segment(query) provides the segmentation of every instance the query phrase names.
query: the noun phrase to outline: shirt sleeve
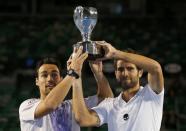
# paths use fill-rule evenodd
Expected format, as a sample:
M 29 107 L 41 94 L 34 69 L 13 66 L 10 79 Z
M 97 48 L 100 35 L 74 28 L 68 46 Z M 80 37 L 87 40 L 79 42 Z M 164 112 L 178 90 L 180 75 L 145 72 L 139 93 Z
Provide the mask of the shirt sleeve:
M 100 126 L 104 124 L 105 123 L 107 123 L 108 119 L 107 120 L 109 112 L 109 111 L 112 105 L 111 102 L 111 98 L 107 98 L 101 102 L 98 106 L 91 108 L 95 111 L 96 111 L 97 114 L 100 120 Z
M 90 96 L 84 99 L 86 104 L 88 108 L 91 108 L 97 106 L 98 102 L 98 96 L 96 95 L 92 95 L 94 96 Z
M 163 90 L 158 94 L 156 94 L 149 85 L 148 83 L 146 86 L 147 89 L 146 94 L 147 92 L 146 96 L 147 96 L 154 101 L 155 101 L 156 106 L 157 105 L 161 105 L 162 106 L 163 105 L 164 97 L 164 87 Z
M 38 99 L 30 99 L 25 101 L 20 105 L 19 110 L 19 114 L 20 120 L 24 120 L 25 121 L 30 120 L 34 120 L 34 116 L 35 110 L 38 105 L 40 102 Z

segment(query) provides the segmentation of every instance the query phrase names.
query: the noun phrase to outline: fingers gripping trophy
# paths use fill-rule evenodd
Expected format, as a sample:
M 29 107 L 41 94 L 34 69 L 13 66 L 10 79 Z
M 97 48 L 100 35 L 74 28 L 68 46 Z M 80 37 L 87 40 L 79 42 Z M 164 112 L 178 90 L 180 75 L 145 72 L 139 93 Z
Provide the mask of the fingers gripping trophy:
M 97 9 L 92 7 L 85 7 L 79 6 L 75 8 L 73 17 L 74 19 L 74 21 L 77 27 L 80 31 L 82 36 L 82 42 L 78 42 L 78 43 L 73 45 L 73 48 L 76 49 L 80 47 L 81 46 L 83 46 L 83 52 L 87 52 L 88 54 L 88 60 L 94 60 L 98 58 L 100 58 L 104 56 L 104 52 L 100 45 L 96 44 L 96 42 L 90 40 L 90 38 L 92 31 L 94 28 L 97 22 Z

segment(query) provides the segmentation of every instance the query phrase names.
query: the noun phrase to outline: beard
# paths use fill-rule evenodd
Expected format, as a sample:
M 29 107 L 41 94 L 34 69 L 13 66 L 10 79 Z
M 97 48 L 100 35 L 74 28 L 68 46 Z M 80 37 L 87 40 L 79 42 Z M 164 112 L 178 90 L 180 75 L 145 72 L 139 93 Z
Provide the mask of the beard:
M 137 86 L 139 81 L 137 78 L 131 79 L 126 78 L 122 78 L 119 80 L 118 81 L 123 90 L 126 90 Z

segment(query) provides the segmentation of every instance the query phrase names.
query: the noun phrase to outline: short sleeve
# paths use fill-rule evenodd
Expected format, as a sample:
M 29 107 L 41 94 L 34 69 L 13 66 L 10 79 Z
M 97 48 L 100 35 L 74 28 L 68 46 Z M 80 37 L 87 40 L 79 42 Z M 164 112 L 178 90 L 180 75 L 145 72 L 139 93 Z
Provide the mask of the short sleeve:
M 153 100 L 157 105 L 158 106 L 159 105 L 163 106 L 164 96 L 164 87 L 163 90 L 158 94 L 156 94 L 149 85 L 148 83 L 145 87 L 147 89 L 145 93 L 146 93 L 145 96 L 146 96 Z
M 98 102 L 98 98 L 97 95 L 92 95 L 94 96 L 90 96 L 84 99 L 86 104 L 88 108 L 91 108 L 97 106 Z
M 25 121 L 30 120 L 34 120 L 34 113 L 36 108 L 40 102 L 40 100 L 38 99 L 29 99 L 25 101 L 20 105 L 19 110 L 19 116 L 20 120 L 24 120 Z
M 100 120 L 100 126 L 103 125 L 103 124 L 108 122 L 108 115 L 110 111 L 112 104 L 111 98 L 107 98 L 101 102 L 98 106 L 91 108 L 95 111 L 96 111 L 97 114 Z

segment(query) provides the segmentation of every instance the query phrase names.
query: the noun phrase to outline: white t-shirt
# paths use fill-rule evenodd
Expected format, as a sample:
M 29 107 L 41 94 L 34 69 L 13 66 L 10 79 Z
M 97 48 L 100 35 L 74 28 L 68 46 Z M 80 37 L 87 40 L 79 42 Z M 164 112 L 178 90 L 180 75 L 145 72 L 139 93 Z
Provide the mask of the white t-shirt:
M 80 131 L 80 127 L 76 122 L 74 118 L 74 114 L 72 112 L 72 108 L 71 101 L 69 100 L 65 101 L 61 104 L 59 105 L 57 109 L 50 113 L 40 118 L 36 119 L 34 117 L 34 113 L 36 108 L 40 102 L 40 99 L 28 99 L 21 104 L 19 110 L 20 123 L 21 127 L 21 131 Z M 94 107 L 95 106 L 98 104 L 98 99 L 97 95 L 96 95 L 86 98 L 85 99 L 86 105 L 90 108 Z
M 108 98 L 103 101 L 97 106 L 92 108 L 92 109 L 96 111 L 100 119 L 100 125 L 107 123 L 108 125 L 108 131 L 159 131 L 160 129 L 162 117 L 163 109 L 164 93 L 164 89 L 160 94 L 156 94 L 149 86 L 149 85 L 144 86 L 146 87 L 140 87 L 140 89 L 132 99 L 131 99 L 126 103 L 122 98 L 122 92 L 118 97 L 114 98 Z

